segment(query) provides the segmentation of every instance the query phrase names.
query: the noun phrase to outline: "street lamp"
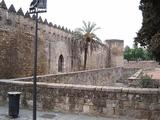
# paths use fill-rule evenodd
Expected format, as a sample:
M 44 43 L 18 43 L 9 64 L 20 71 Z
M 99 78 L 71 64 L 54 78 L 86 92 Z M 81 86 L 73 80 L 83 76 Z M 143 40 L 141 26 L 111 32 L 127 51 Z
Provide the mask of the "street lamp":
M 28 13 L 33 14 L 35 14 L 35 20 L 36 24 L 35 29 L 35 35 L 34 50 L 34 59 L 33 74 L 33 120 L 36 120 L 36 113 L 37 109 L 36 111 L 37 105 L 36 106 L 37 91 L 37 82 L 36 84 L 37 80 L 37 51 L 38 43 L 37 45 L 38 41 L 38 13 L 42 13 L 46 12 L 47 4 L 47 0 L 33 0 L 30 5 L 30 9 L 29 7 L 30 12 Z

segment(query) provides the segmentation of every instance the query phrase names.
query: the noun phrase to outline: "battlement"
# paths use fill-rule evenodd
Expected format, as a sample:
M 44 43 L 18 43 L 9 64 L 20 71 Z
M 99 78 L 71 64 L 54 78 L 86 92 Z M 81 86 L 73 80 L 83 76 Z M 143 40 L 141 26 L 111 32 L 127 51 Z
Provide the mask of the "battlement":
M 2 2 L 0 4 L 0 27 L 4 29 L 16 30 L 16 28 L 20 28 L 24 30 L 23 31 L 30 34 L 34 34 L 35 24 L 35 15 L 33 15 L 31 16 L 28 11 L 25 14 L 22 9 L 21 7 L 17 12 L 13 4 L 12 4 L 8 9 L 4 0 L 2 0 Z M 40 15 L 38 19 L 39 23 L 39 32 L 45 34 L 50 34 L 48 35 L 59 37 L 61 39 L 71 39 L 73 31 L 63 26 L 58 25 L 51 23 L 53 22 L 48 22 L 48 20 L 46 19 L 43 21 Z

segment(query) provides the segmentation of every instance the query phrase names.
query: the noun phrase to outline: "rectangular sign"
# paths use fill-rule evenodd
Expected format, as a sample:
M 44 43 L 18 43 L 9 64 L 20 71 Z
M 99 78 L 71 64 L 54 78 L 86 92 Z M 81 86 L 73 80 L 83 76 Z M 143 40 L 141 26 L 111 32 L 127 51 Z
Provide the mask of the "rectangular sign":
M 42 9 L 46 9 L 47 7 L 47 0 L 39 0 L 37 7 L 37 8 Z

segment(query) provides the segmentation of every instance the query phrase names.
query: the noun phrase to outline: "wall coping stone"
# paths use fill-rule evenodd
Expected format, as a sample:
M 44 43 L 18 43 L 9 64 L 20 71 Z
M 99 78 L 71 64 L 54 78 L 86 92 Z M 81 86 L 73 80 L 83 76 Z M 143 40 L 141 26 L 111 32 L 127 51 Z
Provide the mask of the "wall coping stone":
M 116 87 L 104 86 L 103 88 L 102 86 L 102 91 L 113 92 L 122 92 L 122 87 Z
M 95 72 L 98 71 L 106 70 L 119 69 L 126 69 L 128 68 L 118 67 L 112 67 L 110 68 L 109 68 L 95 69 L 82 71 L 78 71 L 65 73 L 53 74 L 41 75 L 37 76 L 37 79 L 45 77 L 57 76 L 70 75 L 81 73 Z M 33 77 L 25 77 L 21 78 L 13 78 L 8 80 L 12 80 L 17 81 L 25 80 L 27 81 L 28 80 L 33 79 Z
M 132 88 L 130 87 L 126 88 L 118 87 L 104 86 L 100 86 L 84 85 L 79 85 L 69 84 L 55 83 L 51 83 L 37 82 L 37 86 L 44 86 L 48 88 L 52 88 L 65 89 L 83 90 L 96 91 L 103 91 L 107 92 L 120 93 L 126 93 L 130 94 L 130 93 L 134 94 L 132 93 L 139 94 L 160 94 L 160 90 L 159 88 L 155 89 L 157 88 Z M 34 83 L 32 82 L 28 82 L 18 81 L 8 80 L 2 79 L 4 80 L 0 80 L 0 84 L 9 84 L 24 85 L 24 86 L 27 85 L 31 85 Z
M 143 70 L 141 69 L 139 70 L 134 74 L 130 77 L 129 76 L 128 80 L 135 80 L 136 79 L 142 74 Z

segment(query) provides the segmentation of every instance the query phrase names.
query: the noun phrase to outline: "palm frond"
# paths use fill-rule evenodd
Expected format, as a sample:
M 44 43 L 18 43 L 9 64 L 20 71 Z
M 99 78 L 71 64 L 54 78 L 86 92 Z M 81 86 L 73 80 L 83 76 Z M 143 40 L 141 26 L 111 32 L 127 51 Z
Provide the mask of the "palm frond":
M 101 39 L 96 36 L 95 37 L 96 41 L 100 42 L 101 43 L 102 43 Z
M 88 27 L 86 22 L 84 21 L 82 21 L 85 28 L 87 28 Z
M 101 42 L 100 38 L 99 38 L 93 33 L 91 33 L 91 39 L 92 37 L 93 41 L 97 41 Z
M 85 32 L 84 31 L 84 35 L 85 33 L 87 30 L 88 29 L 84 26 L 82 26 L 82 28 Z
M 93 23 L 91 24 L 89 30 L 90 28 L 89 32 L 93 32 L 94 28 L 95 30 L 96 25 L 97 24 Z
M 84 33 L 86 31 L 82 28 L 77 28 L 77 32 L 78 30 L 79 32 Z
M 74 34 L 74 38 L 77 40 L 81 40 L 79 39 L 84 40 L 86 40 L 86 38 L 91 38 L 89 39 L 97 41 L 101 42 L 101 40 L 93 33 L 97 30 L 101 28 L 100 27 L 96 27 L 97 25 L 93 22 L 87 21 L 89 22 L 81 21 L 83 22 L 83 26 L 80 28 L 76 28 Z
M 97 28 L 93 28 L 92 32 L 94 33 L 96 31 L 102 28 L 98 27 L 95 27 Z
M 91 25 L 91 22 L 89 20 L 88 23 L 87 32 L 90 33 L 91 32 L 90 30 L 91 26 L 90 28 Z
M 93 39 L 90 43 L 90 51 L 92 55 L 93 50 L 96 50 L 99 46 L 98 41 L 96 41 Z
M 78 40 L 82 38 L 83 34 L 79 31 L 75 31 L 73 35 L 73 39 L 76 40 Z

